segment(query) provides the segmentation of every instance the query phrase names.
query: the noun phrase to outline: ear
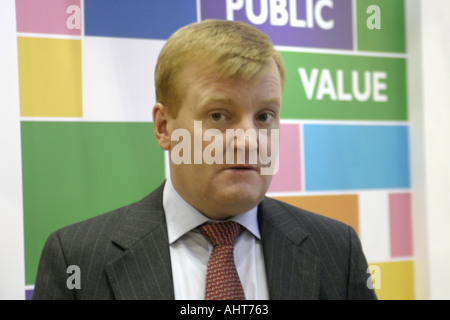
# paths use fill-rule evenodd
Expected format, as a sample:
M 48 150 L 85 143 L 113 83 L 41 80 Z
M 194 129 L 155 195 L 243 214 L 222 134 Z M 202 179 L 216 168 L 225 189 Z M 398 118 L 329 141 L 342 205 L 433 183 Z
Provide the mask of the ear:
M 153 114 L 153 124 L 155 137 L 157 142 L 161 148 L 161 149 L 166 150 L 170 150 L 170 135 L 167 124 L 168 122 L 168 116 L 170 116 L 166 107 L 160 103 L 156 103 L 153 109 L 152 116 Z

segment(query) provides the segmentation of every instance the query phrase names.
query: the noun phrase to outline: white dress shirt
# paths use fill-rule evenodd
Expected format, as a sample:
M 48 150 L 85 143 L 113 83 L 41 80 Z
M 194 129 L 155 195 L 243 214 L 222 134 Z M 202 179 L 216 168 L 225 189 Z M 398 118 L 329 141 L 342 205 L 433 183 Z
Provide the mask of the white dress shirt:
M 187 203 L 176 191 L 169 177 L 165 184 L 163 194 L 163 204 L 167 222 L 174 290 L 175 300 L 204 300 L 206 275 L 208 260 L 212 250 L 212 246 L 196 227 L 211 220 Z M 262 247 L 257 218 L 257 206 L 249 211 L 234 217 L 230 220 L 240 223 L 243 228 L 235 243 L 234 256 L 238 273 L 242 283 L 245 295 L 247 300 L 262 300 L 269 299 Z

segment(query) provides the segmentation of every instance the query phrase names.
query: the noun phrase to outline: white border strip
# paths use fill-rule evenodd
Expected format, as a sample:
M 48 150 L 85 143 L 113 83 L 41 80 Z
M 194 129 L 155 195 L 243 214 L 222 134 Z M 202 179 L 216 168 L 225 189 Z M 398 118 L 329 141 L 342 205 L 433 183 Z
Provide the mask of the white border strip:
M 23 210 L 21 144 L 20 119 L 18 61 L 15 5 L 15 1 L 0 1 L 0 41 L 1 45 L 0 54 L 0 106 L 1 111 L 0 122 L 0 152 L 2 156 L 0 163 L 0 200 L 1 206 L 0 241 L 1 245 L 0 264 L 0 300 L 14 299 L 21 300 L 25 298 L 24 284 L 25 280 Z
M 280 119 L 280 123 L 283 124 L 316 125 L 346 125 L 369 126 L 409 126 L 410 124 L 408 120 L 403 121 L 399 121 L 395 120 L 391 121 L 381 120 L 380 121 L 374 120 L 330 120 L 296 119 Z
M 371 52 L 353 50 L 333 49 L 311 48 L 305 47 L 301 47 L 281 46 L 277 45 L 274 46 L 276 50 L 281 51 L 294 52 L 303 53 L 326 54 L 340 55 L 359 56 L 371 57 L 388 58 L 397 58 L 406 59 L 409 55 L 405 53 L 375 52 Z
M 400 188 L 398 189 L 358 189 L 340 190 L 342 189 L 336 190 L 312 191 L 308 191 L 304 190 L 305 191 L 283 192 L 268 192 L 266 196 L 273 197 L 281 197 L 302 196 L 316 196 L 339 195 L 352 195 L 359 194 L 365 192 L 370 192 L 374 191 L 379 192 L 385 192 L 386 194 L 403 193 L 411 193 L 411 189 Z
M 55 34 L 38 33 L 24 32 L 17 32 L 17 36 L 20 37 L 38 38 L 53 39 L 57 39 L 76 40 L 81 40 L 83 36 L 79 35 L 75 35 Z

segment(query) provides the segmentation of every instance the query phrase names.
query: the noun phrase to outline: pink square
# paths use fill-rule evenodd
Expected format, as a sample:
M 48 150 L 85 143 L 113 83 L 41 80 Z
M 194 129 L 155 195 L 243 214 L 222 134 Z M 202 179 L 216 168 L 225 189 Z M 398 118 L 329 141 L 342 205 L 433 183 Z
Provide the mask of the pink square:
M 81 19 L 82 13 L 81 11 L 80 0 L 16 0 L 16 7 L 17 29 L 18 32 L 56 34 L 73 35 L 81 35 Z
M 279 168 L 277 173 L 273 176 L 271 184 L 268 191 L 271 192 L 292 192 L 301 191 L 301 168 L 300 145 L 300 128 L 298 124 L 281 124 L 280 133 L 279 160 Z
M 411 200 L 410 193 L 396 193 L 392 194 L 389 194 L 390 227 L 391 247 L 391 257 L 399 257 L 410 256 L 413 254 L 412 243 L 412 228 L 411 205 Z

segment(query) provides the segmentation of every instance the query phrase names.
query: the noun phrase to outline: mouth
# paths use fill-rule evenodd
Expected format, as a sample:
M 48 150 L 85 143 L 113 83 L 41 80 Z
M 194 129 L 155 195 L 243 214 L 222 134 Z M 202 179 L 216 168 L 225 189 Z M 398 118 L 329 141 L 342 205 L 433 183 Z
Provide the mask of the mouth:
M 247 165 L 243 164 L 241 165 L 236 165 L 229 167 L 226 168 L 226 170 L 232 170 L 246 172 L 246 171 L 253 172 L 251 171 L 259 172 L 259 168 L 257 166 L 253 165 Z

